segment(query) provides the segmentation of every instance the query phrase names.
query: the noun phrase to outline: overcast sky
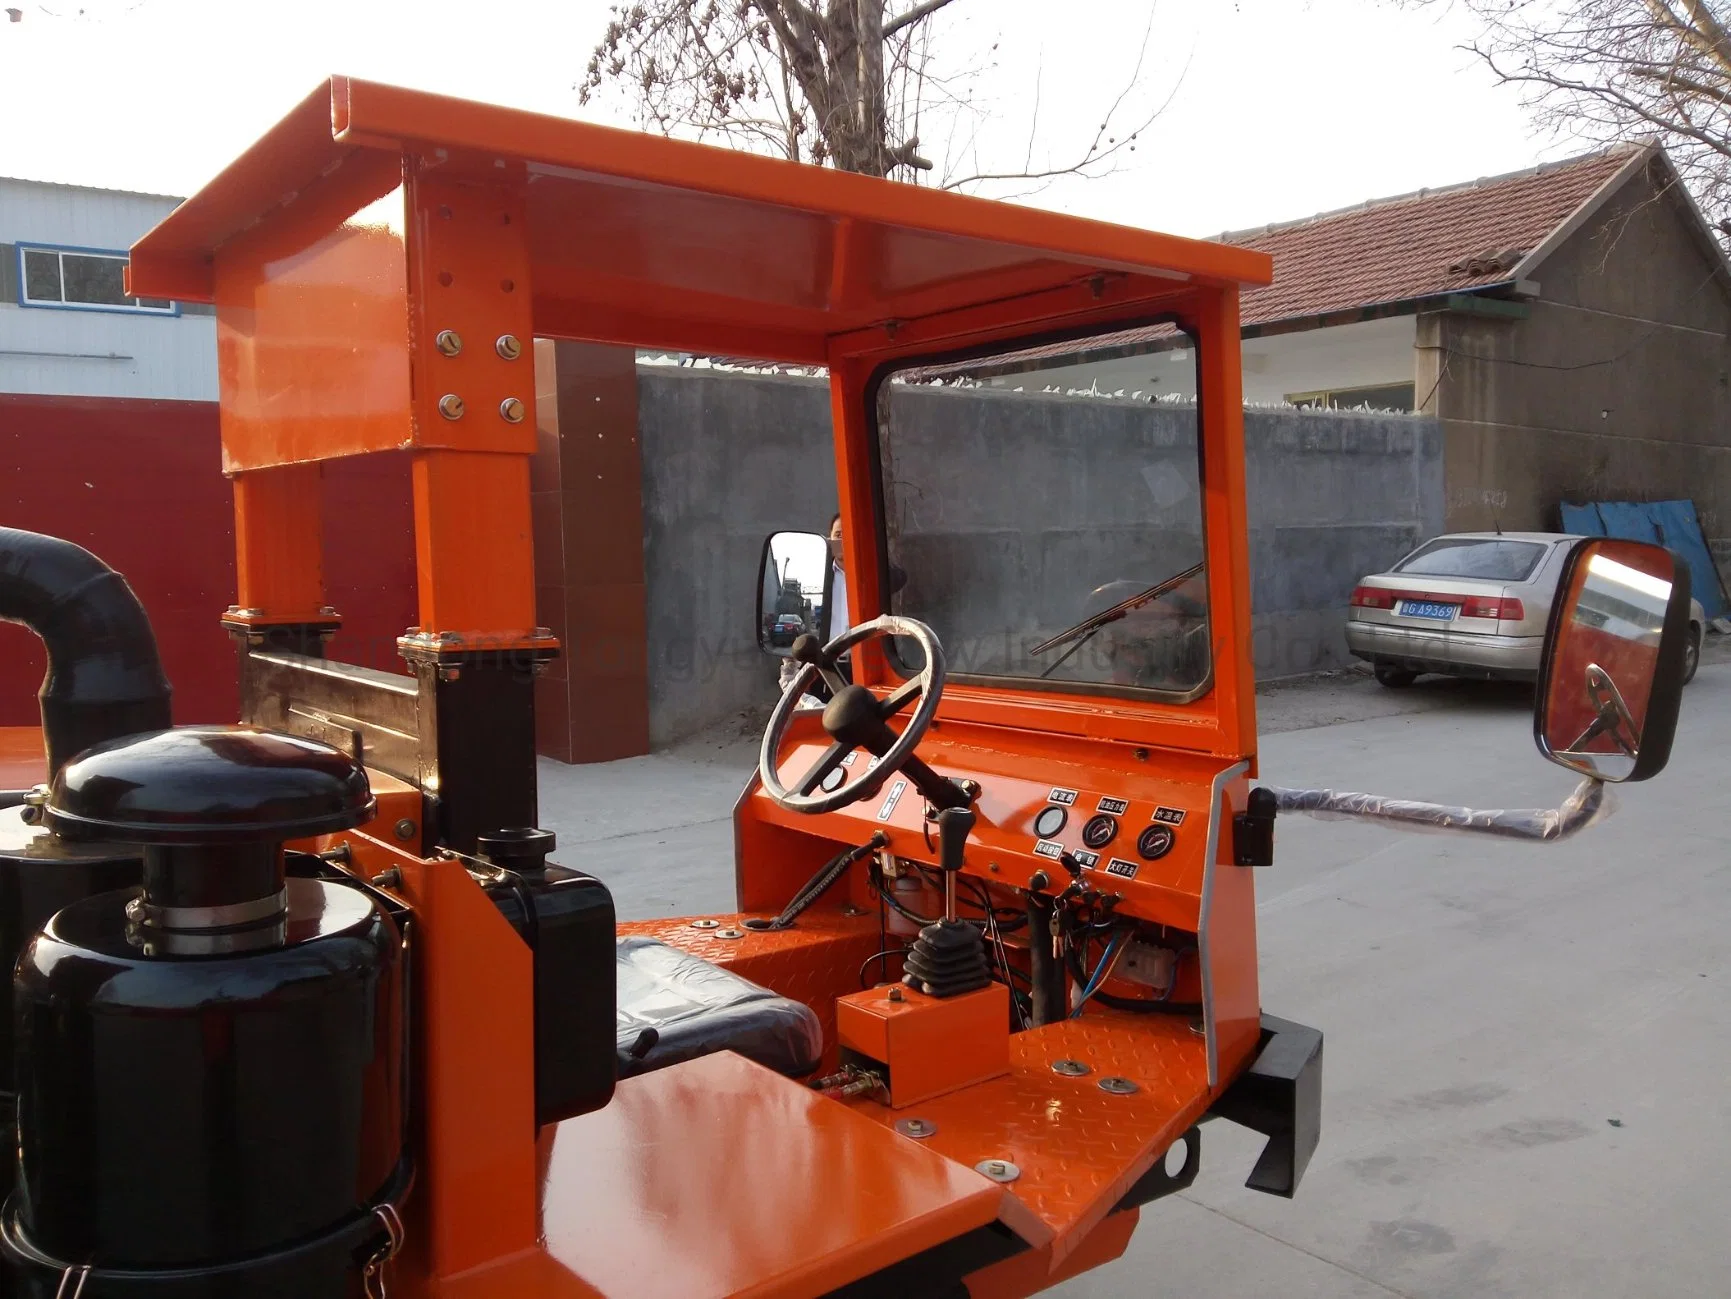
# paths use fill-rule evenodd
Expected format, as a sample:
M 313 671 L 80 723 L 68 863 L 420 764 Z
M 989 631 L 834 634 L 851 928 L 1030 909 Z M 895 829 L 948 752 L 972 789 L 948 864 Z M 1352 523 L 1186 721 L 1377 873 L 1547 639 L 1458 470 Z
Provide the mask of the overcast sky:
M 1028 156 L 1032 107 L 1039 91 L 1035 159 L 1068 155 L 1130 78 L 1152 14 L 1152 32 L 1137 91 L 1119 120 L 1129 122 L 1140 106 L 1167 105 L 1114 175 L 1063 179 L 1022 202 L 1194 236 L 1295 218 L 1367 199 L 1517 169 L 1580 147 L 1534 137 L 1514 92 L 1498 88 L 1458 45 L 1472 34 L 1458 15 L 1414 15 L 1377 0 L 956 0 L 933 35 L 945 66 L 979 65 L 970 85 L 980 119 L 965 134 L 922 141 L 928 154 L 963 153 L 970 139 L 984 165 L 1019 164 Z M 195 189 L 329 73 L 338 72 L 558 114 L 581 115 L 573 87 L 607 18 L 604 0 L 11 0 L 23 21 L 0 24 L 0 174 L 184 195 Z M 622 106 L 582 110 L 597 120 L 630 124 Z

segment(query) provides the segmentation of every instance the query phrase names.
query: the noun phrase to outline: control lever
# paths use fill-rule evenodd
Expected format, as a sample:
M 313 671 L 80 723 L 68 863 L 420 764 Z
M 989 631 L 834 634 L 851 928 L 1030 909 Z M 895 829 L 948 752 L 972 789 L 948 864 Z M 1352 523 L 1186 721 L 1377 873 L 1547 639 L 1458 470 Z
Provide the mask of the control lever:
M 963 866 L 966 841 L 977 820 L 971 807 L 948 807 L 938 812 L 939 840 L 939 864 L 944 876 L 945 913 L 942 919 L 925 926 L 905 960 L 903 982 L 930 996 L 947 997 L 974 991 L 992 982 L 981 926 L 957 918 L 956 879 Z
M 966 842 L 976 823 L 976 815 L 971 807 L 954 807 L 941 810 L 937 817 L 939 836 L 939 865 L 944 877 L 944 920 L 957 921 L 957 876 L 963 867 Z

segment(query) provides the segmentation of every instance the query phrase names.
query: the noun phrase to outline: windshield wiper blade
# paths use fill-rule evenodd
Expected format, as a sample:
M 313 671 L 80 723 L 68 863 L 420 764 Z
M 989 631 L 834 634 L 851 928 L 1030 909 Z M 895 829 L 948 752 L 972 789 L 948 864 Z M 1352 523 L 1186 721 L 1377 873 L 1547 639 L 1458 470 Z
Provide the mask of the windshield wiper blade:
M 1205 563 L 1200 561 L 1191 567 L 1173 575 L 1101 612 L 1092 616 L 1028 650 L 1029 654 L 1042 654 L 1078 638 L 1086 639 L 1103 627 L 1124 617 L 1129 613 L 1203 572 Z M 1047 674 L 1080 648 L 1080 643 L 1047 669 Z

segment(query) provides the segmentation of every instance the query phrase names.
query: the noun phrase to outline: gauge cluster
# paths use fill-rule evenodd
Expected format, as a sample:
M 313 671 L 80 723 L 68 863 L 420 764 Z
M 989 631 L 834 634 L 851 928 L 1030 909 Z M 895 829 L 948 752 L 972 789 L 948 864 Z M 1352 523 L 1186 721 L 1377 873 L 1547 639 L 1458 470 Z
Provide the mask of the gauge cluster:
M 1192 754 L 1154 754 L 1130 770 L 1061 763 L 1073 778 L 1062 784 L 1037 783 L 1008 771 L 984 769 L 987 762 L 1038 771 L 1027 755 L 990 754 L 932 737 L 920 749 L 935 770 L 948 777 L 979 782 L 978 819 L 966 854 L 966 873 L 990 883 L 1055 892 L 1077 877 L 1088 888 L 1120 898 L 1119 906 L 1146 918 L 1193 929 L 1197 922 L 1209 832 L 1208 798 L 1220 761 Z M 883 830 L 897 856 L 936 863 L 936 833 L 917 790 L 899 773 L 874 795 L 821 819 L 860 823 L 845 830 L 834 822 L 824 832 L 837 839 Z M 774 816 L 799 829 L 816 829 L 813 817 Z M 789 770 L 815 758 L 819 748 L 809 754 L 789 753 L 784 760 Z

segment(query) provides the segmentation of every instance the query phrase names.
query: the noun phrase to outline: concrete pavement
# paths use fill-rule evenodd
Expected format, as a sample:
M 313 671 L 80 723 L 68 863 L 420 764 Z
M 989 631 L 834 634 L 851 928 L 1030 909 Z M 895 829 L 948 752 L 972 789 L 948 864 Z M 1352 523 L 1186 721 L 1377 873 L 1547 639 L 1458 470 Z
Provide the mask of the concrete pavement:
M 1700 1297 L 1731 1293 L 1731 1235 L 1723 1226 L 1731 1173 L 1731 860 L 1724 841 L 1722 736 L 1731 730 L 1731 666 L 1709 661 L 1688 691 L 1672 767 L 1652 783 L 1619 789 L 1614 816 L 1570 843 L 1536 846 L 1283 817 L 1277 833 L 1278 864 L 1260 879 L 1263 1005 L 1327 1033 L 1323 1143 L 1292 1203 L 1243 1190 L 1259 1139 L 1222 1123 L 1205 1128 L 1203 1173 L 1191 1191 L 1149 1207 L 1125 1258 L 1051 1292 L 1072 1299 L 1407 1296 L 1411 1299 L 1574 1299 L 1578 1296 Z M 1441 682 L 1390 693 L 1352 675 L 1276 690 L 1262 698 L 1264 779 L 1491 806 L 1555 806 L 1573 782 L 1532 749 L 1529 691 Z M 732 904 L 730 808 L 752 760 L 752 738 L 721 735 L 676 753 L 595 768 L 543 768 L 544 819 L 561 834 L 560 859 L 605 877 L 626 917 L 726 909 Z

